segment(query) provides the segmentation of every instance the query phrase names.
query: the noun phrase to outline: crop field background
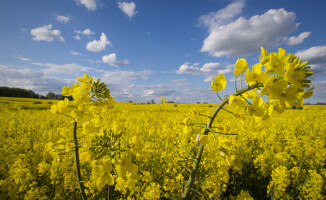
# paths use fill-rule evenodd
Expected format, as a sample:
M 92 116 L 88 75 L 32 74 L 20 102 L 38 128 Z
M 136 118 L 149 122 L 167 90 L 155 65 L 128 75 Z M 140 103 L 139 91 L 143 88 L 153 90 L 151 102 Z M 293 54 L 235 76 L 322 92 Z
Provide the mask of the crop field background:
M 269 120 L 257 122 L 253 121 L 245 123 L 226 111 L 221 111 L 212 127 L 218 126 L 219 133 L 231 133 L 235 135 L 210 134 L 193 190 L 193 199 L 272 199 L 325 199 L 325 177 L 326 127 L 325 123 L 326 105 L 304 105 L 302 109 L 286 109 L 281 115 L 273 114 Z M 101 138 L 96 141 L 84 133 L 79 135 L 81 168 L 87 195 L 94 199 L 106 199 L 109 191 L 111 199 L 179 199 L 192 164 L 191 156 L 197 151 L 196 135 L 204 129 L 200 122 L 206 123 L 207 117 L 216 108 L 215 104 L 178 104 L 172 103 L 160 104 L 114 103 L 114 108 L 101 116 L 108 129 L 122 134 L 119 140 L 121 148 L 136 136 L 138 147 L 133 149 L 132 163 L 137 175 L 116 177 L 120 176 L 122 163 L 117 167 L 118 157 L 115 163 L 116 167 L 112 170 L 114 185 L 110 187 L 106 186 L 93 185 L 94 173 L 90 167 L 95 164 L 89 162 L 91 154 L 87 147 L 91 141 L 101 143 Z M 1 123 L 0 140 L 0 199 L 80 199 L 75 172 L 71 118 L 51 113 L 49 108 L 58 101 L 21 98 L 0 98 L 0 119 Z M 124 160 L 124 151 L 119 151 L 119 159 Z

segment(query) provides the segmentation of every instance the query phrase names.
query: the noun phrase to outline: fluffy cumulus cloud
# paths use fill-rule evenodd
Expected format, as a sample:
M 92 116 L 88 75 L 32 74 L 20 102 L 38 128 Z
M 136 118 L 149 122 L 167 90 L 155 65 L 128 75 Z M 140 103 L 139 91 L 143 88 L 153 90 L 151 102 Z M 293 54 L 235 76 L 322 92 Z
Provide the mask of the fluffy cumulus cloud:
M 209 35 L 204 41 L 204 43 L 201 49 L 202 52 L 207 52 L 213 56 L 218 57 L 226 56 L 229 57 L 236 57 L 248 55 L 259 52 L 260 46 L 269 47 L 275 46 L 287 42 L 289 34 L 293 32 L 299 24 L 295 22 L 296 17 L 295 13 L 286 11 L 286 10 L 282 8 L 277 10 L 271 9 L 261 15 L 252 16 L 249 20 L 242 17 L 228 23 L 221 25 L 219 20 L 216 22 L 212 19 L 210 23 L 206 22 L 209 26 Z
M 311 32 L 304 32 L 302 33 L 297 36 L 291 36 L 288 41 L 288 45 L 292 46 L 297 44 L 301 44 L 304 40 L 305 39 L 310 36 Z
M 129 63 L 129 61 L 127 60 L 117 60 L 116 55 L 116 53 L 111 53 L 113 54 L 106 55 L 102 57 L 102 59 L 103 63 L 107 63 L 112 66 L 117 67 L 124 65 L 130 64 Z
M 87 49 L 87 50 L 95 52 L 99 52 L 105 50 L 107 45 L 113 46 L 111 45 L 113 44 L 109 41 L 104 33 L 102 33 L 100 39 L 101 40 L 94 40 L 88 43 L 86 47 Z
M 77 3 L 83 5 L 88 9 L 93 11 L 97 9 L 99 5 L 99 0 L 77 0 Z
M 315 46 L 308 49 L 299 51 L 294 54 L 304 61 L 308 61 L 310 62 L 309 64 L 311 67 L 312 71 L 321 75 L 323 74 L 324 76 L 326 73 L 326 50 L 326 46 Z
M 56 15 L 56 18 L 55 19 L 60 22 L 66 23 L 69 22 L 70 18 L 66 16 Z
M 207 14 L 200 16 L 198 20 L 200 26 L 205 26 L 209 28 L 209 30 L 213 30 L 215 28 L 228 22 L 232 19 L 237 16 L 241 13 L 244 6 L 245 6 L 245 2 L 242 0 L 241 1 L 237 1 L 230 4 L 225 8 L 222 9 L 215 12 L 211 12 Z
M 129 17 L 131 18 L 132 17 L 137 14 L 136 8 L 136 4 L 133 2 L 118 2 L 118 6 L 121 10 L 123 12 Z
M 32 39 L 38 41 L 44 41 L 51 42 L 55 39 L 57 39 L 59 41 L 60 41 L 64 42 L 64 38 L 61 35 L 61 34 L 60 30 L 54 29 L 52 29 L 52 24 L 48 24 L 50 25 L 45 26 L 47 25 L 37 28 L 33 29 L 32 28 L 30 32 L 33 37 Z
M 38 66 L 44 67 L 44 68 L 40 70 L 45 74 L 75 74 L 75 75 L 80 73 L 81 72 L 87 72 L 91 70 L 91 68 L 90 68 L 73 63 L 69 64 L 62 64 L 44 63 L 32 63 L 33 65 Z
M 51 92 L 60 93 L 62 87 L 68 85 L 72 85 L 74 81 L 67 79 L 60 79 L 51 77 L 40 71 L 35 69 L 20 67 L 9 67 L 4 65 L 0 65 L 0 75 L 1 73 L 0 85 L 5 85 L 11 87 L 24 88 L 22 89 L 32 90 L 37 93 L 44 94 L 51 91 Z
M 222 65 L 219 63 L 206 63 L 201 67 L 200 68 L 198 63 L 197 63 L 192 64 L 187 62 L 182 65 L 179 68 L 176 72 L 178 74 L 187 74 L 198 75 L 202 75 L 206 76 L 206 80 L 205 81 L 209 80 L 210 77 L 213 77 L 219 74 L 226 74 L 231 72 L 233 67 L 233 65 L 232 64 L 226 65 Z
M 92 32 L 90 29 L 86 29 L 82 31 L 78 30 L 73 31 L 78 35 L 78 34 L 82 34 L 88 36 L 95 34 L 95 32 Z
M 92 32 L 90 29 L 86 29 L 82 31 L 82 34 L 85 35 L 89 36 L 96 33 Z

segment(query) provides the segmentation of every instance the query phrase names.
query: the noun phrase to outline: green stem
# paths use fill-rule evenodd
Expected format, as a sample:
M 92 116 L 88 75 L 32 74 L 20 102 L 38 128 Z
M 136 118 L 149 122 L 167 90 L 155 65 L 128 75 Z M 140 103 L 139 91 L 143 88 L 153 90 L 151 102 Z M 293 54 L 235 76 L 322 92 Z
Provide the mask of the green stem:
M 81 194 L 83 200 L 87 200 L 86 194 L 81 175 L 80 167 L 79 154 L 79 148 L 77 138 L 77 121 L 73 122 L 73 134 L 75 149 L 75 158 L 76 170 L 76 174 L 78 182 L 79 187 Z
M 216 93 L 218 97 L 221 101 L 223 101 L 221 97 L 219 95 L 217 91 L 216 92 Z
M 229 113 L 234 115 L 234 113 L 226 109 L 222 108 L 221 109 Z
M 238 91 L 237 87 L 237 83 L 236 76 L 235 77 L 235 87 L 236 91 Z
M 240 81 L 241 89 L 243 89 L 242 82 L 242 74 L 240 74 Z
M 190 194 L 191 188 L 195 179 L 199 166 L 201 160 L 204 147 L 201 143 L 197 151 L 197 154 L 194 160 L 193 167 L 190 174 L 188 181 L 182 196 L 182 199 L 185 200 L 191 199 Z M 227 104 L 229 100 L 228 99 L 223 100 L 214 111 L 211 116 L 203 133 L 203 135 L 207 135 L 212 126 L 212 124 L 215 118 L 219 112 L 223 107 L 223 106 Z M 261 84 L 258 84 L 250 86 L 249 87 L 236 92 L 232 95 L 238 96 L 241 95 L 241 94 L 261 86 Z
M 252 105 L 246 98 L 241 95 L 240 95 L 248 104 Z
M 107 200 L 110 200 L 111 199 L 110 186 L 109 184 L 108 187 L 108 193 Z

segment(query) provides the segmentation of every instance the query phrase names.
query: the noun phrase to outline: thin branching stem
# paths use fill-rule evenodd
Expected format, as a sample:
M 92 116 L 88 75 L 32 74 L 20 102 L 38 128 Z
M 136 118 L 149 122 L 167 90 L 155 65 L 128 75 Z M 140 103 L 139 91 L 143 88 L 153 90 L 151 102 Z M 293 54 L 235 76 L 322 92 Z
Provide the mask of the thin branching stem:
M 216 92 L 216 93 L 221 102 L 223 101 L 221 97 L 219 95 L 217 91 Z
M 85 191 L 84 185 L 82 180 L 80 168 L 79 151 L 79 147 L 77 139 L 77 122 L 74 122 L 73 125 L 73 134 L 75 149 L 75 157 L 76 171 L 77 179 L 81 195 L 83 200 L 87 200 L 87 197 Z
M 210 116 L 202 114 L 199 115 L 202 116 L 210 118 Z
M 232 112 L 226 109 L 222 108 L 221 109 L 229 113 L 234 115 L 235 113 Z
M 193 167 L 190 174 L 189 178 L 182 196 L 182 199 L 185 200 L 191 199 L 190 192 L 192 189 L 193 191 L 192 186 L 196 176 L 199 166 L 201 160 L 204 147 L 201 143 L 197 151 L 197 154 L 194 160 Z M 224 100 L 217 106 L 217 107 L 212 114 L 210 119 L 209 120 L 205 129 L 203 135 L 207 135 L 211 129 L 213 121 L 219 112 L 228 102 L 229 101 L 228 98 Z M 238 96 L 246 92 L 256 88 L 262 85 L 263 84 L 257 84 L 255 85 L 249 86 L 249 87 L 236 92 L 232 95 L 237 96 Z
M 240 95 L 248 104 L 252 105 L 246 98 L 241 95 Z
M 240 74 L 240 81 L 241 89 L 243 89 L 242 80 L 242 74 Z

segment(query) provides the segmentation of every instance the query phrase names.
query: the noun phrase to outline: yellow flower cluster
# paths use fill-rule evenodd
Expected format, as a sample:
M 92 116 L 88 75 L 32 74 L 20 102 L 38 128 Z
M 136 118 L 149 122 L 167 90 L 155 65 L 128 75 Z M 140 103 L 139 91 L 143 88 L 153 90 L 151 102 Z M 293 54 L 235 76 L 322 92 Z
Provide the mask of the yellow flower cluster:
M 81 83 L 75 83 L 72 87 L 66 86 L 62 88 L 62 96 L 68 96 L 72 95 L 73 101 L 70 103 L 66 97 L 64 101 L 60 101 L 51 107 L 51 112 L 65 115 L 71 118 L 82 126 L 81 133 L 83 135 L 79 141 L 85 148 L 81 148 L 81 153 L 80 160 L 83 164 L 91 169 L 91 175 L 88 180 L 83 181 L 90 190 L 85 192 L 93 194 L 97 191 L 101 191 L 106 185 L 112 185 L 116 182 L 122 192 L 126 192 L 126 189 L 133 189 L 139 178 L 137 165 L 133 164 L 132 157 L 141 152 L 142 148 L 141 140 L 134 136 L 126 143 L 120 142 L 124 133 L 124 127 L 123 123 L 117 120 L 112 121 L 107 119 L 113 106 L 114 99 L 111 97 L 110 92 L 106 85 L 100 83 L 99 78 L 96 82 L 86 74 L 82 78 L 78 76 L 77 80 Z M 62 129 L 60 133 L 64 133 L 66 140 L 62 140 L 58 141 L 65 144 L 66 146 L 70 144 L 67 139 L 67 135 L 71 141 L 73 133 Z M 72 145 L 69 149 L 73 150 Z M 83 140 L 83 137 L 88 138 Z
M 243 109 L 243 112 L 238 113 L 242 118 L 248 116 L 254 117 L 257 121 L 268 118 L 273 111 L 280 113 L 282 113 L 286 107 L 296 106 L 297 108 L 301 108 L 303 103 L 303 98 L 309 98 L 313 93 L 313 87 L 305 91 L 305 88 L 309 88 L 311 81 L 306 78 L 310 77 L 314 73 L 309 71 L 310 67 L 307 67 L 308 63 L 301 60 L 293 54 L 286 54 L 285 50 L 280 47 L 278 53 L 274 52 L 269 53 L 261 46 L 261 54 L 259 60 L 259 62 L 253 65 L 251 71 L 248 67 L 248 63 L 244 58 L 238 59 L 235 65 L 234 74 L 237 78 L 240 74 L 241 90 L 229 96 L 229 104 L 239 109 Z M 211 90 L 218 92 L 225 89 L 226 81 L 224 75 L 220 74 L 211 81 Z M 241 78 L 243 73 L 248 87 L 243 89 Z M 261 97 L 265 95 L 267 96 L 268 101 L 263 101 L 265 100 Z M 254 89 L 255 91 L 250 91 Z

